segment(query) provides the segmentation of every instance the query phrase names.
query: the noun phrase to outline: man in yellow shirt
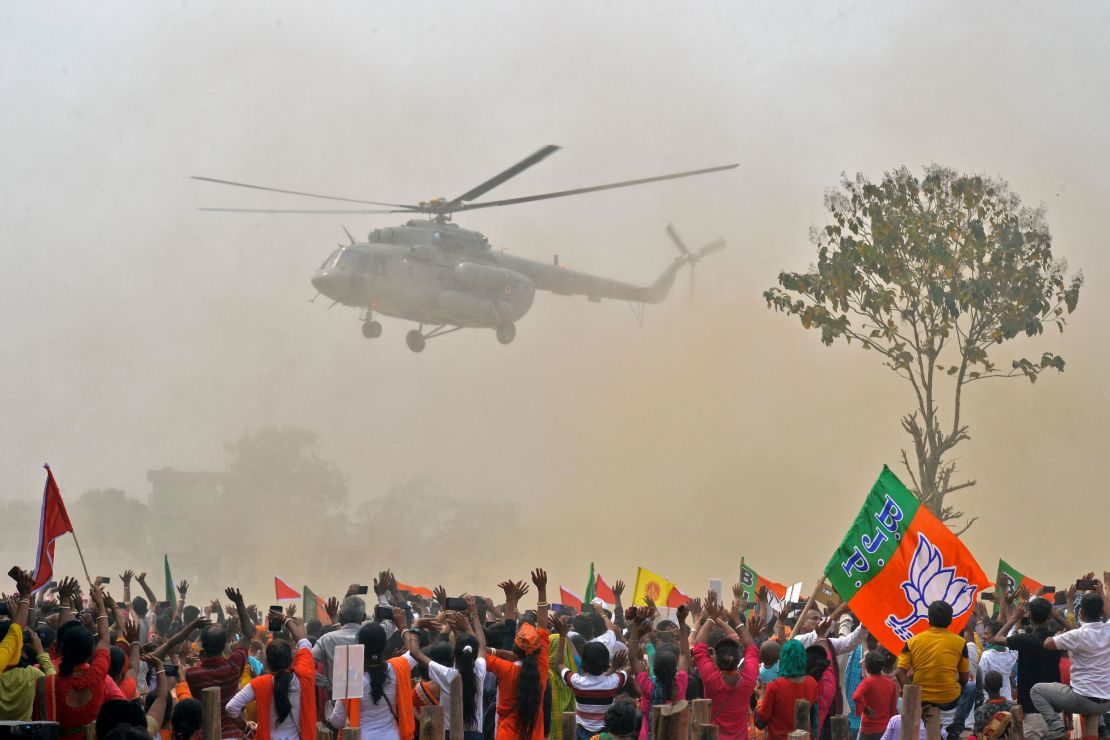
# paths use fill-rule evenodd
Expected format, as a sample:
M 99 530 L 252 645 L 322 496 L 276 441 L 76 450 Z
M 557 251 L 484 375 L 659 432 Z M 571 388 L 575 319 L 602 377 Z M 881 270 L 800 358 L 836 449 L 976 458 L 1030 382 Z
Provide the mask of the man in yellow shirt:
M 969 681 L 969 661 L 966 641 L 959 635 L 948 631 L 953 618 L 953 611 L 950 604 L 940 600 L 930 603 L 928 610 L 929 629 L 915 635 L 907 642 L 897 662 L 897 675 L 900 683 L 904 685 L 910 682 L 909 671 L 913 672 L 913 683 L 921 687 L 922 704 L 935 706 L 943 710 L 954 709 L 960 698 L 962 687 Z

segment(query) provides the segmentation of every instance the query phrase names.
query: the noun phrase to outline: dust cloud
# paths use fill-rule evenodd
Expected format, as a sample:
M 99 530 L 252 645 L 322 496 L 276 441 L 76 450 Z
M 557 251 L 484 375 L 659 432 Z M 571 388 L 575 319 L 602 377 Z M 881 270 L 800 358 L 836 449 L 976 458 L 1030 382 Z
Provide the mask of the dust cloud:
M 735 578 L 741 555 L 772 579 L 813 582 L 884 461 L 893 467 L 906 440 L 897 420 L 913 400 L 903 384 L 855 347 L 826 348 L 794 322 L 768 312 L 760 296 L 781 269 L 803 269 L 815 258 L 807 228 L 823 222 L 821 195 L 841 174 L 938 163 L 1006 178 L 1029 205 L 1045 204 L 1057 251 L 1089 278 L 1069 330 L 1015 346 L 1014 351 L 1058 351 L 1069 363 L 1064 375 L 974 389 L 965 410 L 973 438 L 958 449 L 960 470 L 980 483 L 952 501 L 980 520 L 965 537 L 988 572 L 1000 556 L 1051 584 L 1099 566 L 1097 509 L 1110 469 L 1103 434 L 1110 396 L 1103 374 L 1110 350 L 1100 319 L 1110 307 L 1105 285 L 1110 101 L 1094 92 L 1110 88 L 1103 35 L 1110 9 L 1096 4 L 842 3 L 788 7 L 767 4 L 567 3 L 530 8 L 504 3 L 341 3 L 323 11 L 288 2 L 226 4 L 196 1 L 175 6 L 118 3 L 85 8 L 52 3 L 8 7 L 0 30 L 2 254 L 0 324 L 4 347 L 0 380 L 1 555 L 25 564 L 32 558 L 43 461 L 50 461 L 70 502 L 87 489 L 116 487 L 145 502 L 149 469 L 225 470 L 228 443 L 259 428 L 298 427 L 319 433 L 320 453 L 348 477 L 347 520 L 412 531 L 412 546 L 386 563 L 372 536 L 328 573 L 317 573 L 325 556 L 294 538 L 271 538 L 277 521 L 321 521 L 312 495 L 276 513 L 262 499 L 233 532 L 200 532 L 213 562 L 174 573 L 195 581 L 199 598 L 238 578 L 263 600 L 272 570 L 328 593 L 391 566 L 403 581 L 431 584 L 447 573 L 459 588 L 489 591 L 494 581 L 545 564 L 556 583 L 579 589 L 592 559 L 608 579 L 632 579 L 639 563 L 700 591 L 708 577 Z M 548 142 L 565 149 L 496 192 L 506 197 L 738 161 L 740 169 L 690 180 L 457 216 L 460 225 L 486 233 L 495 248 L 629 281 L 650 283 L 675 255 L 663 229 L 672 221 L 693 245 L 724 236 L 730 248 L 700 264 L 692 297 L 684 271 L 666 304 L 648 309 L 642 328 L 625 306 L 540 294 L 511 347 L 499 346 L 491 333 L 467 331 L 433 341 L 419 357 L 404 348 L 405 323 L 387 319 L 382 339 L 363 340 L 354 310 L 311 303 L 310 274 L 344 236 L 395 223 L 389 216 L 262 216 L 197 212 L 197 206 L 313 208 L 312 201 L 197 183 L 195 175 L 400 203 L 458 194 Z M 386 497 L 416 486 L 435 501 L 463 502 L 466 537 L 429 516 L 401 515 Z M 97 549 L 92 571 L 159 570 L 158 536 L 181 522 L 150 520 L 147 552 Z M 79 567 L 68 541 L 57 552 L 63 571 Z M 113 537 L 135 539 L 134 524 L 119 519 Z

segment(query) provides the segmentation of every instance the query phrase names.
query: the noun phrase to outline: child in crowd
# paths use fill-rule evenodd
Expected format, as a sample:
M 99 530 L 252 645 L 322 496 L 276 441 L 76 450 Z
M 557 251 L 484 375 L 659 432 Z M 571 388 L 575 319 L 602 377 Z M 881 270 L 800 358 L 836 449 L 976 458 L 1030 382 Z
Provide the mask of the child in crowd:
M 898 711 L 898 687 L 896 682 L 882 673 L 885 663 L 884 656 L 877 650 L 872 650 L 865 655 L 864 664 L 868 675 L 859 685 L 853 695 L 857 714 L 861 717 L 859 740 L 879 740 L 884 732 L 890 719 Z

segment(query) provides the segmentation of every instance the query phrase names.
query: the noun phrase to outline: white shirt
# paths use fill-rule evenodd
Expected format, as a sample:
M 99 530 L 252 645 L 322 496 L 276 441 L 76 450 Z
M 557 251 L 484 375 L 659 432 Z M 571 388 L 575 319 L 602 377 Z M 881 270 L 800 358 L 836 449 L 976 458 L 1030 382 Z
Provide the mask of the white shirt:
M 1018 699 L 1014 695 L 1012 683 L 1012 673 L 1018 657 L 1017 652 L 1006 649 L 985 649 L 980 657 L 978 667 L 980 673 L 984 678 L 989 671 L 995 671 L 1001 674 L 1003 678 L 1003 683 L 1000 695 L 1012 702 Z M 986 689 L 980 686 L 981 690 Z
M 1083 696 L 1096 699 L 1110 699 L 1110 624 L 1099 622 L 1081 622 L 1080 628 L 1055 635 L 1053 639 L 1057 648 L 1070 651 L 1071 662 L 1071 686 L 1074 692 Z
M 428 665 L 428 671 L 430 678 L 440 687 L 440 703 L 444 712 L 445 727 L 450 725 L 451 687 L 452 680 L 460 673 L 457 669 L 431 661 Z M 466 724 L 465 730 L 478 732 L 482 731 L 484 715 L 483 698 L 483 688 L 487 671 L 485 658 L 480 658 L 475 661 L 474 670 L 476 678 L 475 693 L 475 713 L 474 724 Z
M 386 679 L 383 685 L 383 695 L 378 704 L 374 704 L 371 695 L 371 682 L 368 674 L 363 673 L 363 694 L 360 704 L 360 733 L 362 740 L 400 740 L 395 711 L 398 703 L 397 696 L 398 685 L 395 672 L 392 665 L 386 664 Z M 348 722 L 345 702 L 336 700 L 327 721 L 334 727 L 344 728 Z M 411 668 L 416 666 L 416 661 L 406 653 Z M 411 691 L 411 687 L 406 686 L 405 691 Z
M 287 717 L 281 722 L 277 724 L 271 724 L 270 740 L 295 740 L 300 737 L 300 711 L 301 707 L 300 690 L 300 682 L 294 674 L 290 683 L 288 693 L 291 709 Z M 238 717 L 246 705 L 255 701 L 255 693 L 252 686 L 249 682 L 226 704 L 226 712 L 229 717 Z M 311 643 L 307 640 L 300 640 L 296 647 L 297 651 L 302 648 L 311 649 Z M 276 720 L 277 710 L 271 699 L 270 717 Z
M 867 632 L 862 624 L 844 637 L 827 637 L 829 646 L 835 656 L 852 651 L 865 639 Z M 816 632 L 812 631 L 801 635 L 794 636 L 804 647 L 808 647 L 816 643 L 818 639 Z

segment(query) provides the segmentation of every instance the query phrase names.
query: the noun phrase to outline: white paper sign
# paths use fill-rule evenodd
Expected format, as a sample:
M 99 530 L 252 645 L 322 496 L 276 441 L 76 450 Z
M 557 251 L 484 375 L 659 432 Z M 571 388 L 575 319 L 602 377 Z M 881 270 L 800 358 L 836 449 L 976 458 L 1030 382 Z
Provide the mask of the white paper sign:
M 363 680 L 364 646 L 360 644 L 335 646 L 333 656 L 333 666 L 331 679 L 333 700 L 361 698 L 363 693 Z
M 709 590 L 717 594 L 718 604 L 724 604 L 723 584 L 722 579 L 709 579 Z

